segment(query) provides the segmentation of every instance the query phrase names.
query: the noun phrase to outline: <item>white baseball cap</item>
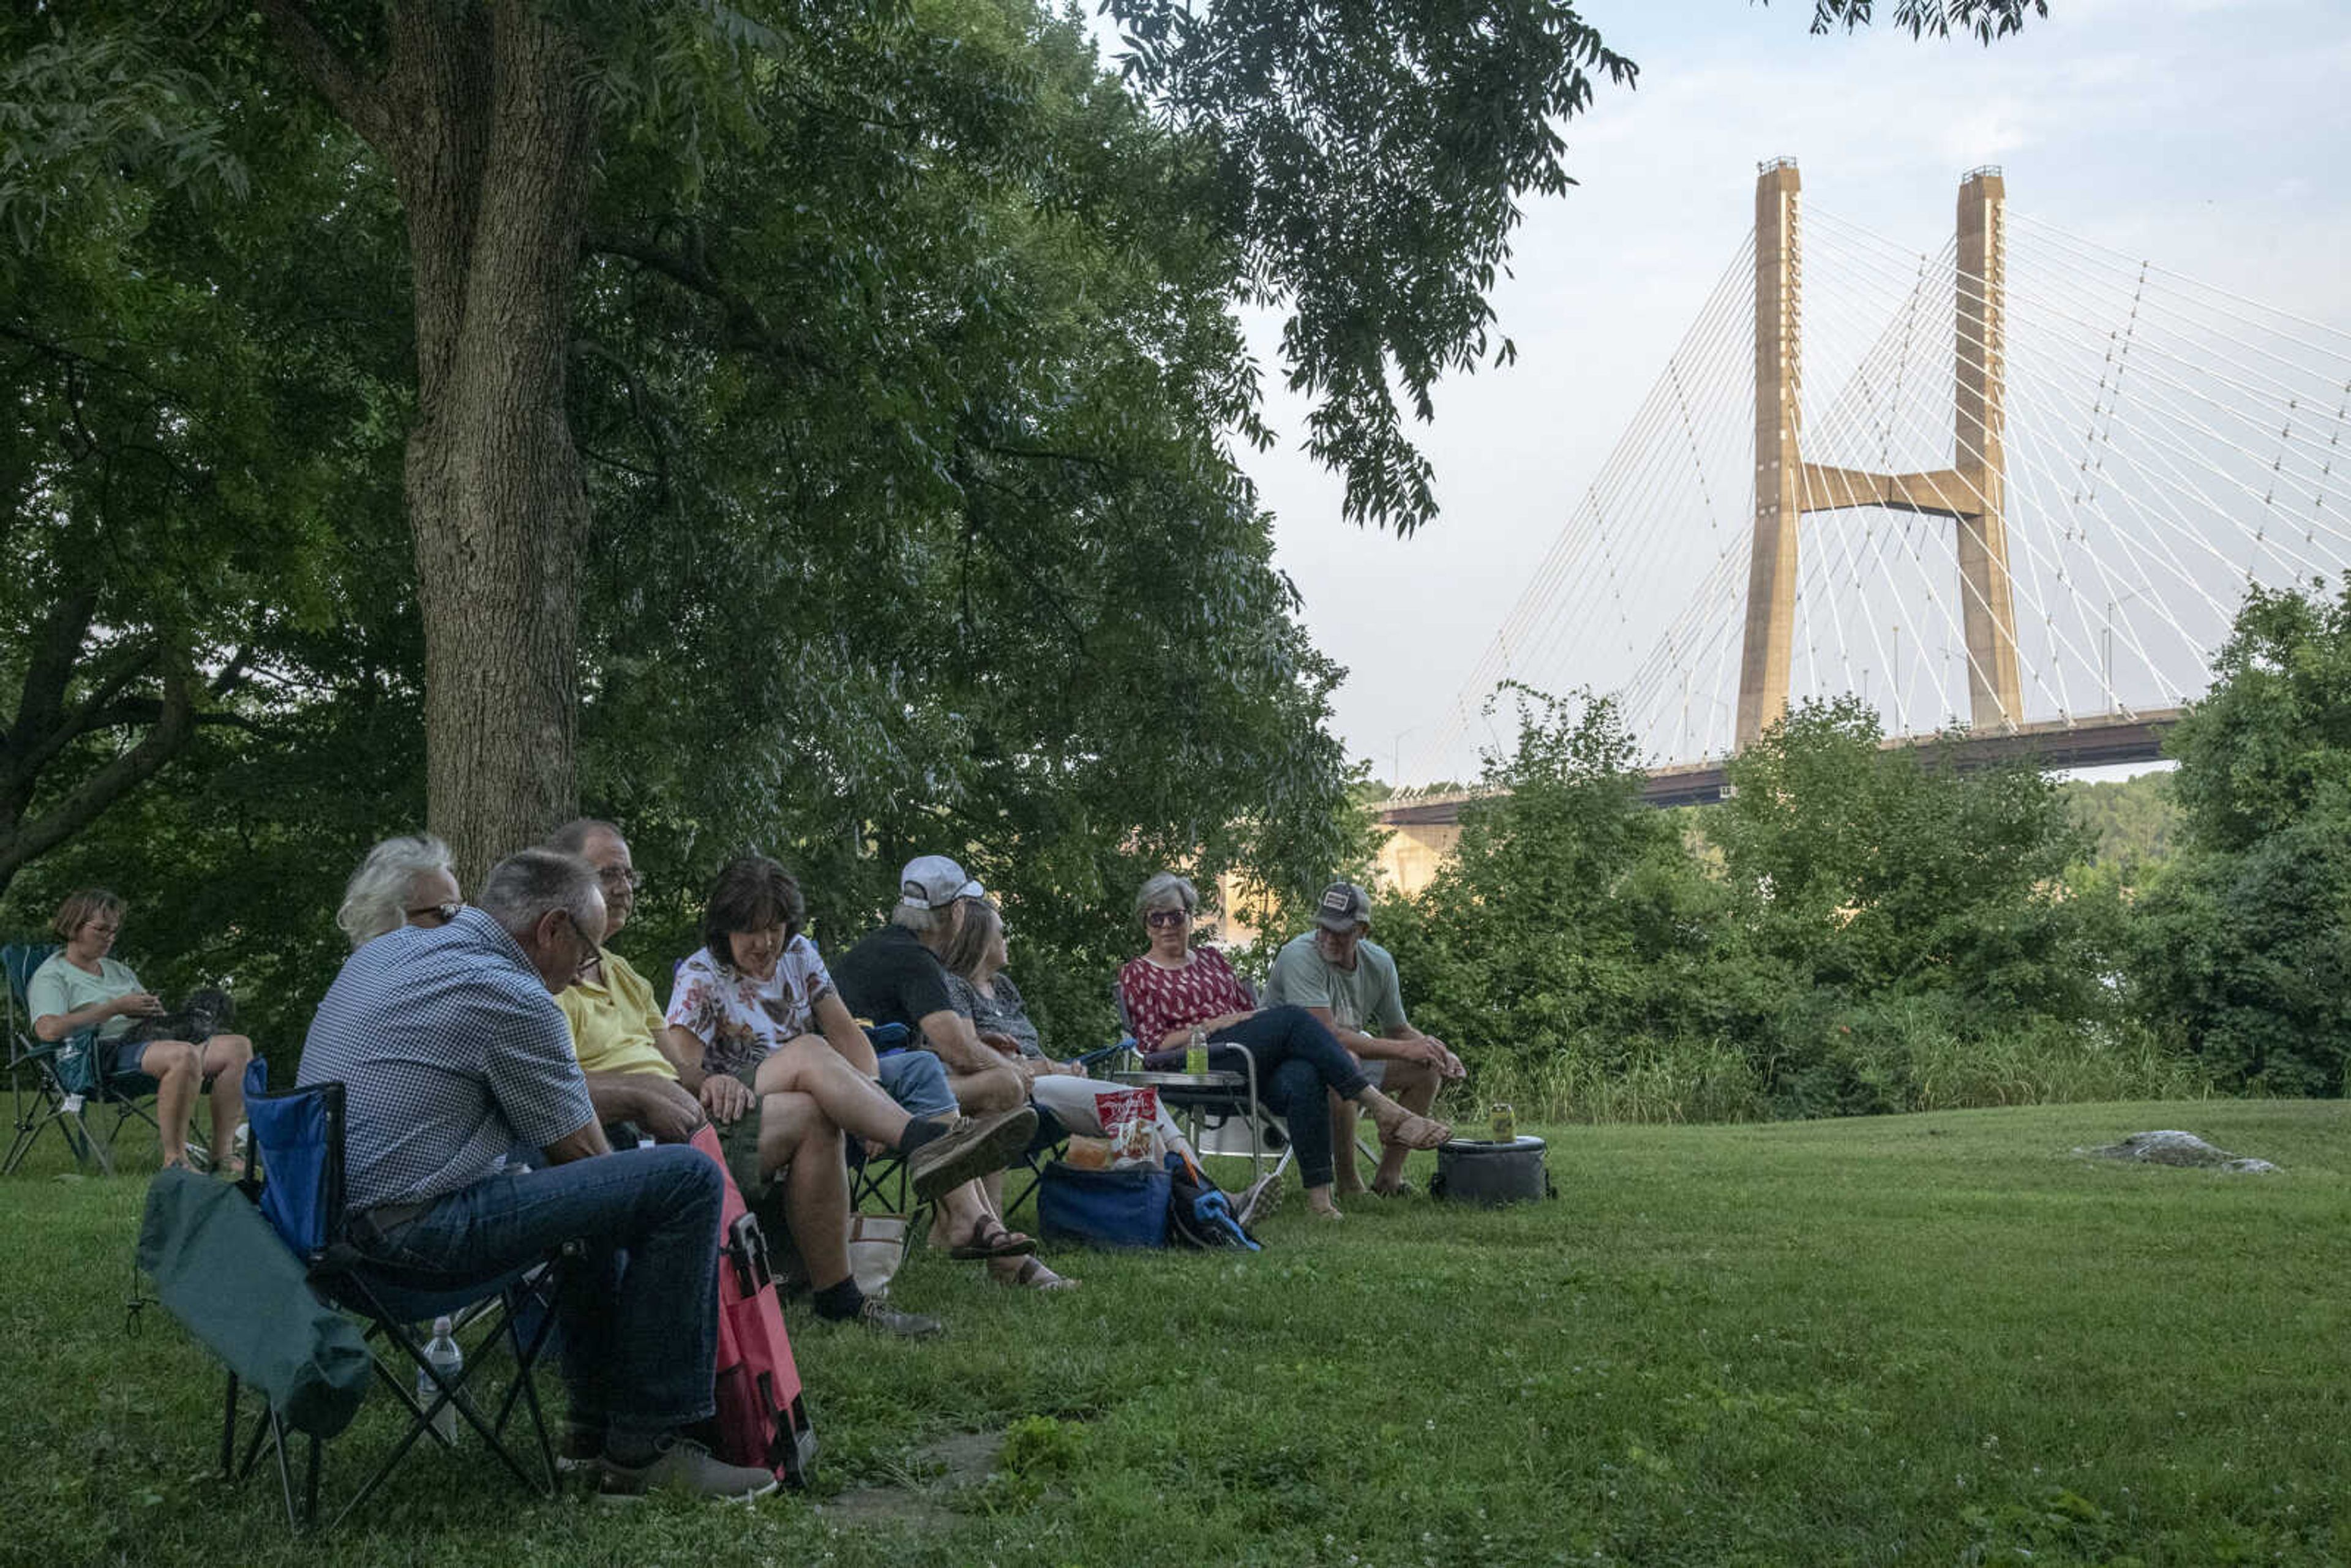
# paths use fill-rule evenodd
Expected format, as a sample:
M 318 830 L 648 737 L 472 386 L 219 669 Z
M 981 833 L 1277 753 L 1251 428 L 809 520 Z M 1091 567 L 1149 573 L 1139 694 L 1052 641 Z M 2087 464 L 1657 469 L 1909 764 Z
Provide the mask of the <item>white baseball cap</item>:
M 933 911 L 964 898 L 983 897 L 985 890 L 977 879 L 968 878 L 958 863 L 946 856 L 925 854 L 907 862 L 901 873 L 902 906 Z

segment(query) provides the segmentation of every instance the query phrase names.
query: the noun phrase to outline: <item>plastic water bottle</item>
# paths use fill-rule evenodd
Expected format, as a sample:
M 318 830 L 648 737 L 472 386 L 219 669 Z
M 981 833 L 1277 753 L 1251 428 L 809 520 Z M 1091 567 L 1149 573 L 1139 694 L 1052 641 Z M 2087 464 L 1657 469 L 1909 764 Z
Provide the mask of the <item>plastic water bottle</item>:
M 1208 1071 L 1207 1035 L 1204 1026 L 1196 1024 L 1192 1027 L 1188 1039 L 1185 1070 L 1187 1075 L 1203 1078 Z
M 433 1375 L 436 1372 L 444 1384 L 454 1384 L 463 1366 L 462 1350 L 453 1336 L 451 1317 L 444 1315 L 434 1320 L 433 1335 L 423 1349 L 423 1356 L 434 1371 L 420 1367 L 417 1375 L 417 1394 L 420 1404 L 428 1407 L 442 1393 Z M 456 1435 L 457 1415 L 454 1399 L 436 1413 L 431 1422 L 433 1431 L 444 1443 L 453 1443 Z

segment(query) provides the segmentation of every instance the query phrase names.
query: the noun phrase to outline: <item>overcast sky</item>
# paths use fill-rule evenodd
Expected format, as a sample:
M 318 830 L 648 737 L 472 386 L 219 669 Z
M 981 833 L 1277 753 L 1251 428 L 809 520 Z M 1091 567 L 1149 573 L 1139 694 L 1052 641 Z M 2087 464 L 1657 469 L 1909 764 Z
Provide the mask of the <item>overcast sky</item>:
M 2012 210 L 2319 321 L 2351 327 L 2342 280 L 2351 244 L 2351 6 L 2341 0 L 2053 0 L 2053 17 L 1988 50 L 1970 42 L 1916 43 L 1886 27 L 1853 37 L 1811 37 L 1802 0 L 1758 8 L 1735 0 L 1620 0 L 1583 9 L 1643 68 L 1636 91 L 1600 89 L 1594 111 L 1569 127 L 1573 192 L 1533 208 L 1516 242 L 1515 275 L 1495 301 L 1519 362 L 1440 387 L 1436 423 L 1418 433 L 1436 466 L 1443 515 L 1409 540 L 1342 523 L 1339 486 L 1296 449 L 1302 404 L 1277 393 L 1270 411 L 1285 444 L 1248 463 L 1278 521 L 1279 561 L 1301 589 L 1311 633 L 1351 674 L 1337 698 L 1337 727 L 1352 750 L 1386 777 L 1398 744 L 1412 771 L 1414 735 L 1447 708 L 1751 225 L 1756 162 L 1784 153 L 1800 159 L 1807 202 L 1929 251 L 1949 238 L 1958 179 L 1974 165 L 2002 164 Z M 1276 364 L 1271 321 L 1258 334 L 1262 358 Z

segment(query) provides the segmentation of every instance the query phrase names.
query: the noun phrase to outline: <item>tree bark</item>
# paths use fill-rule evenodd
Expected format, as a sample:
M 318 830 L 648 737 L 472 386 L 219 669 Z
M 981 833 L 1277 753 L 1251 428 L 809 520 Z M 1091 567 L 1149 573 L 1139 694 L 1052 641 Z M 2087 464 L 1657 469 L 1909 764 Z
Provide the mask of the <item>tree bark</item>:
M 473 886 L 496 858 L 536 841 L 575 811 L 579 552 L 586 537 L 587 497 L 565 410 L 566 348 L 594 146 L 595 115 L 580 45 L 548 7 L 525 0 L 409 0 L 395 10 L 384 90 L 386 152 L 403 195 L 413 260 L 421 415 L 406 446 L 405 482 L 425 641 L 425 711 L 429 825 L 452 845 L 463 885 Z

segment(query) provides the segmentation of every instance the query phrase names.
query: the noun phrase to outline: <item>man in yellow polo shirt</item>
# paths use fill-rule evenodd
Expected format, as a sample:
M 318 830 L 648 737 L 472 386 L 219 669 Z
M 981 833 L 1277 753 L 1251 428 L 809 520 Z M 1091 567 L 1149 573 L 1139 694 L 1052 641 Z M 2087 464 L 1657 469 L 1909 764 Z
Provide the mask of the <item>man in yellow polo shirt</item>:
M 785 1180 L 785 1210 L 794 1243 L 808 1270 L 818 1314 L 908 1337 L 926 1337 L 945 1332 L 935 1319 L 896 1312 L 859 1291 L 846 1255 L 847 1194 L 836 1124 L 821 1113 L 827 1087 L 800 1113 L 778 1119 L 760 1116 L 750 1087 L 723 1073 L 702 1077 L 699 1097 L 681 1083 L 680 1065 L 662 1051 L 664 1015 L 645 978 L 608 946 L 601 946 L 556 999 L 570 1026 L 575 1051 L 601 1122 L 632 1121 L 661 1143 L 685 1141 L 707 1119 L 755 1136 L 762 1172 L 793 1167 Z M 990 1159 L 982 1124 L 968 1122 L 952 1127 L 931 1118 L 910 1118 L 862 1080 L 844 1087 L 871 1098 L 876 1113 L 904 1124 L 895 1145 L 906 1153 L 919 1189 L 943 1182 Z M 606 900 L 608 944 L 632 915 L 637 878 L 626 841 L 611 823 L 582 819 L 557 831 L 548 847 L 578 856 L 596 870 Z

